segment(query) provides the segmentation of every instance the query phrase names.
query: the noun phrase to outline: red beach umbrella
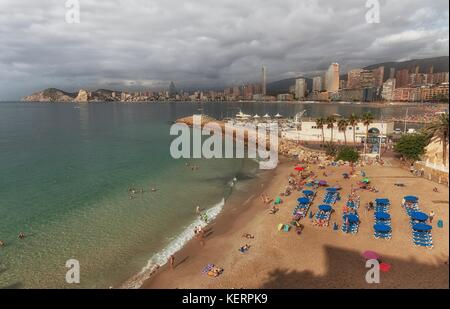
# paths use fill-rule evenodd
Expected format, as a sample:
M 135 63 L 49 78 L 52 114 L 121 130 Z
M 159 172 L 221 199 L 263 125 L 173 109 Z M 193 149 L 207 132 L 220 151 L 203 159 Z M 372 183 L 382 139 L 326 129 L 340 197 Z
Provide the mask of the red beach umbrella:
M 304 171 L 304 168 L 300 166 L 296 166 L 295 169 L 296 171 L 301 172 L 299 171 Z
M 381 263 L 380 266 L 380 270 L 383 272 L 389 272 L 391 268 L 391 265 L 386 263 Z

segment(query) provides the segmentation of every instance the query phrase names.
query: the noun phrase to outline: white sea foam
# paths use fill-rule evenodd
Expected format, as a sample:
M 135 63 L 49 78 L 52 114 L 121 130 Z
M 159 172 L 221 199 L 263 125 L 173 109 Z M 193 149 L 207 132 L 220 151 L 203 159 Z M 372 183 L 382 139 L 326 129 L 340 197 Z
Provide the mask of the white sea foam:
M 194 229 L 197 226 L 205 227 L 207 224 L 199 218 L 198 218 L 188 226 L 174 239 L 162 250 L 152 256 L 148 261 L 146 266 L 137 274 L 122 285 L 122 288 L 138 289 L 143 283 L 146 280 L 152 275 L 157 268 L 166 264 L 169 257 L 173 254 L 182 249 L 185 244 L 195 236 Z M 225 197 L 220 202 L 209 208 L 206 212 L 209 221 L 214 220 L 222 210 L 225 203 Z

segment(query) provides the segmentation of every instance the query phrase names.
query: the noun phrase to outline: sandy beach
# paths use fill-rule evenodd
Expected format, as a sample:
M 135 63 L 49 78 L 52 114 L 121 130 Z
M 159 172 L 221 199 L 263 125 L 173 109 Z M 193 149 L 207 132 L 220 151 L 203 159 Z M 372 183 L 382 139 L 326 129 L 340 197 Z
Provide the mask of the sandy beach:
M 449 252 L 448 229 L 449 204 L 448 187 L 412 175 L 391 158 L 383 167 L 378 165 L 357 167 L 356 171 L 363 170 L 380 193 L 357 190 L 361 200 L 359 212 L 361 223 L 357 235 L 345 234 L 341 231 L 333 231 L 333 223 L 342 224 L 342 209 L 351 190 L 363 177 L 356 175 L 345 181 L 341 174 L 350 170 L 348 166 L 326 167 L 327 177 L 323 177 L 317 166 L 311 165 L 307 166 L 331 185 L 342 185 L 341 200 L 335 204 L 329 227 L 315 227 L 309 218 L 302 219 L 301 223 L 305 227 L 300 236 L 293 231 L 281 233 L 276 227 L 281 223 L 290 223 L 297 198 L 303 195 L 298 191 L 283 199 L 279 212 L 274 215 L 269 214 L 269 206 L 263 203 L 259 197 L 263 193 L 275 198 L 283 191 L 297 162 L 285 158 L 282 163 L 255 187 L 244 202 L 231 199 L 226 203 L 224 210 L 208 228 L 204 246 L 195 238 L 175 255 L 175 266 L 173 270 L 166 266 L 161 267 L 151 278 L 144 283 L 143 288 L 330 288 L 449 288 L 448 258 Z M 436 215 L 432 224 L 434 249 L 427 249 L 413 246 L 408 216 L 401 206 L 402 197 L 413 194 L 419 196 L 421 210 L 428 214 L 432 209 Z M 368 213 L 363 205 L 381 197 L 390 198 L 393 234 L 392 240 L 375 239 L 373 235 L 373 212 Z M 362 253 L 371 249 L 379 254 L 382 261 L 392 266 L 389 272 L 381 272 L 381 284 L 369 284 L 364 280 L 367 271 Z M 213 278 L 202 273 L 202 268 L 211 263 L 225 270 L 219 277 Z M 326 191 L 320 187 L 311 209 L 315 213 Z M 237 250 L 246 243 L 251 246 L 248 252 L 243 254 Z M 243 233 L 255 235 L 254 239 L 242 238 Z M 444 228 L 437 228 L 437 220 L 443 220 Z M 403 182 L 404 187 L 394 186 L 398 182 Z M 435 186 L 440 192 L 432 192 Z

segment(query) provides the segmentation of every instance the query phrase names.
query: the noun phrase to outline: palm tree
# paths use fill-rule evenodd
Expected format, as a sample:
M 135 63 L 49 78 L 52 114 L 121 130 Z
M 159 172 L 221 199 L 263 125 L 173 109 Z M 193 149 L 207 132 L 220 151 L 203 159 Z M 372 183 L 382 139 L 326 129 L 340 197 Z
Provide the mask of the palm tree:
M 366 131 L 364 147 L 364 154 L 366 154 L 367 149 L 368 137 L 369 125 L 373 123 L 374 118 L 371 112 L 366 112 L 368 113 L 364 113 L 361 120 L 366 127 Z
M 431 123 L 424 128 L 424 130 L 430 140 L 431 141 L 435 141 L 439 140 L 442 144 L 443 156 L 443 165 L 447 167 L 447 147 L 449 140 L 449 113 L 445 113 L 440 115 L 438 119 L 432 123 Z
M 348 124 L 352 127 L 353 135 L 353 142 L 355 146 L 356 144 L 356 126 L 358 125 L 359 119 L 355 113 L 353 113 L 349 116 L 348 120 Z
M 325 119 L 323 118 L 319 118 L 317 119 L 316 120 L 316 126 L 317 128 L 322 130 L 322 138 L 323 144 L 325 143 L 324 130 Z
M 335 116 L 328 116 L 326 120 L 327 128 L 331 130 L 331 143 L 333 142 L 333 138 L 334 124 L 336 123 L 336 119 Z
M 344 133 L 344 137 L 345 145 L 347 145 L 347 139 L 346 134 L 347 128 L 349 124 L 349 122 L 345 119 L 340 119 L 337 124 L 339 132 L 343 132 Z

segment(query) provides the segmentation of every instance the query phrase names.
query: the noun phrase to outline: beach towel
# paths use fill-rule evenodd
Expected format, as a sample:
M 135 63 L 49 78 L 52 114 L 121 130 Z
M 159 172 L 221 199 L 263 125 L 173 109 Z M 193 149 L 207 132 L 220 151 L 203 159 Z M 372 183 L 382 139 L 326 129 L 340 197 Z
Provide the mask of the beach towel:
M 437 225 L 438 228 L 443 228 L 443 220 L 438 220 Z
M 278 227 L 278 231 L 281 231 L 282 230 L 284 225 L 283 224 L 279 224 Z
M 290 230 L 290 226 L 286 224 L 285 224 L 283 228 L 284 233 L 285 232 L 289 232 Z

